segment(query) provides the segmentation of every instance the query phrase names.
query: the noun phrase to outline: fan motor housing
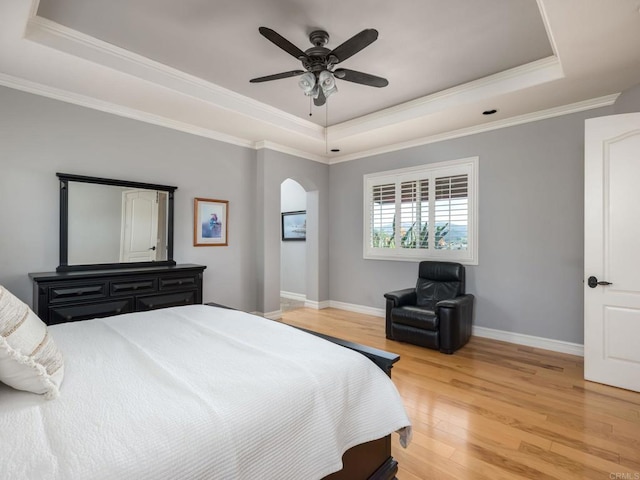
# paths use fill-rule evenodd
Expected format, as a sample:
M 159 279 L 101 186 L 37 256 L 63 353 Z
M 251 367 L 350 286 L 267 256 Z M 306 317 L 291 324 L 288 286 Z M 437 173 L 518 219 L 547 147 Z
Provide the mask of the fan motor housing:
M 327 31 L 321 30 L 313 30 L 309 35 L 309 39 L 312 44 L 317 47 L 321 47 L 325 46 L 328 42 L 330 37 Z
M 309 40 L 314 46 L 305 51 L 307 58 L 302 60 L 304 68 L 311 72 L 316 73 L 328 69 L 331 63 L 331 58 L 327 58 L 331 50 L 325 47 L 329 40 L 329 34 L 323 30 L 314 30 L 309 35 Z

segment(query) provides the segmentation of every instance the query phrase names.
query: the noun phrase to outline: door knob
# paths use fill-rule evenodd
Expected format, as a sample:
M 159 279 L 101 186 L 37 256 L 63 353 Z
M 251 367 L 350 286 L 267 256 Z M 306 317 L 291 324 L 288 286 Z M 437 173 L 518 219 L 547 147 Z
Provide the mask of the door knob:
M 150 247 L 149 250 L 155 251 L 156 250 L 156 246 L 152 246 L 154 247 Z
M 602 286 L 612 285 L 612 283 L 607 281 L 598 281 L 598 279 L 594 276 L 590 276 L 587 283 L 590 288 L 594 288 L 599 285 Z

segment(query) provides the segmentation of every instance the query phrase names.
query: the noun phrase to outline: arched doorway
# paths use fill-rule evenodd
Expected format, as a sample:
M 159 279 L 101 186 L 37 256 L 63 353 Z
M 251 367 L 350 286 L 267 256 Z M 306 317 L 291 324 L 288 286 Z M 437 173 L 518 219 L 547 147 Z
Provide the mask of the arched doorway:
M 307 202 L 307 192 L 297 181 L 288 178 L 281 183 L 281 200 L 280 204 L 281 222 L 280 267 L 280 310 L 283 312 L 303 307 L 307 297 L 307 284 L 306 280 L 307 272 L 306 220 Z

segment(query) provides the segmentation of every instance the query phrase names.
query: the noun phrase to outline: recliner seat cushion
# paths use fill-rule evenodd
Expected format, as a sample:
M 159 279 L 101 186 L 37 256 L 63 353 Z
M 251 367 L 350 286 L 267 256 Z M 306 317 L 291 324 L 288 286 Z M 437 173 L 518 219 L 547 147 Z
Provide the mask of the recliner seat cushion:
M 405 307 L 393 308 L 391 312 L 392 319 L 394 323 L 405 325 L 425 330 L 436 331 L 439 329 L 439 322 L 435 312 L 427 308 L 418 306 L 403 306 Z

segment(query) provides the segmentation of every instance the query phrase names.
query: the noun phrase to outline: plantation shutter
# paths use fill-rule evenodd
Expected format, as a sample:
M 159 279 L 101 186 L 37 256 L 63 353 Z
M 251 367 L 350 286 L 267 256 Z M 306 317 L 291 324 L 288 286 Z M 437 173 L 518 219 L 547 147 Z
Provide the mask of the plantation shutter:
M 428 260 L 455 261 L 476 265 L 478 261 L 478 207 L 477 203 L 478 157 L 471 157 L 466 159 L 455 160 L 368 174 L 364 175 L 363 258 L 368 259 L 401 260 L 411 261 Z
M 402 182 L 400 185 L 401 196 L 400 215 L 400 246 L 403 248 L 428 248 L 428 228 L 429 210 L 428 212 L 429 198 L 428 179 L 421 179 Z
M 468 243 L 469 201 L 469 179 L 467 174 L 442 177 L 436 177 L 435 182 L 435 248 L 445 250 L 466 250 Z
M 395 231 L 396 187 L 395 183 L 387 183 L 389 184 L 373 185 L 372 192 L 370 209 L 371 213 L 371 221 L 370 225 L 371 231 L 371 246 L 375 248 L 394 248 L 395 244 Z

